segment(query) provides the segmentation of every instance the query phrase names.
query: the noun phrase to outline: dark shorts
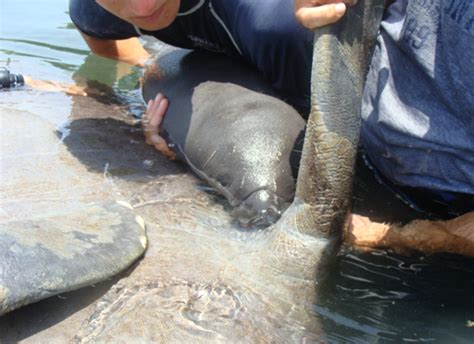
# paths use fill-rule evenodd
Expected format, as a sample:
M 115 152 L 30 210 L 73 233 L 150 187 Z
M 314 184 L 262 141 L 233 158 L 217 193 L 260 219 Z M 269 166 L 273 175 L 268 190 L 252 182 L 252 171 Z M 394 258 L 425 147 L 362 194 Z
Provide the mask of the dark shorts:
M 398 224 L 403 225 L 414 220 L 443 220 L 453 218 L 473 210 L 473 195 L 439 192 L 416 188 L 412 188 L 395 184 L 380 173 L 365 157 L 362 149 L 357 156 L 353 193 L 352 211 L 357 214 L 369 217 L 372 221 Z

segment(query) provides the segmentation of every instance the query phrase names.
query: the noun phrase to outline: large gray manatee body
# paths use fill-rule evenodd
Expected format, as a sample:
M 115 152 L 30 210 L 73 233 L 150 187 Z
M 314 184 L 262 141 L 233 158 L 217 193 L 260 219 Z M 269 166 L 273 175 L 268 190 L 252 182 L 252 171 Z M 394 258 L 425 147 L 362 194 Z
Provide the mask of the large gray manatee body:
M 343 222 L 347 212 L 353 161 L 358 133 L 357 119 L 362 84 L 369 48 L 375 36 L 382 9 L 382 1 L 360 1 L 355 8 L 351 8 L 341 24 L 316 33 L 315 54 L 328 60 L 315 59 L 313 83 L 314 88 L 320 75 L 326 81 L 315 94 L 308 123 L 295 200 L 276 224 L 265 230 L 241 232 L 230 226 L 224 210 L 210 200 L 209 196 L 194 188 L 192 178 L 180 175 L 161 176 L 151 180 L 128 177 L 122 181 L 115 179 L 115 184 L 123 197 L 137 201 L 131 202 L 135 209 L 146 221 L 149 240 L 149 249 L 140 264 L 96 301 L 85 306 L 71 316 L 67 310 L 64 321 L 52 320 L 54 325 L 47 329 L 42 328 L 29 338 L 32 342 L 52 339 L 81 343 L 96 342 L 161 342 L 275 343 L 321 341 L 322 330 L 312 310 L 321 282 L 319 273 L 323 272 L 337 248 Z M 343 107 L 335 106 L 338 99 L 351 100 Z M 338 79 L 344 89 L 331 90 Z M 318 158 L 314 155 L 316 148 L 325 153 Z M 12 316 L 11 324 L 21 324 L 18 318 Z M 82 150 L 87 153 L 97 155 L 97 150 Z M 347 92 L 342 99 L 338 91 Z M 109 131 L 101 130 L 101 135 L 108 135 Z M 64 303 L 73 303 L 73 296 Z
M 147 102 L 161 92 L 171 101 L 160 131 L 181 159 L 188 164 L 195 173 L 206 181 L 228 200 L 233 209 L 233 215 L 240 223 L 267 226 L 276 220 L 293 200 L 295 188 L 295 178 L 300 155 L 305 122 L 296 110 L 278 98 L 276 93 L 253 69 L 239 61 L 232 60 L 228 57 L 216 54 L 179 50 L 158 58 L 147 70 L 144 77 L 143 96 Z
M 102 175 L 86 175 L 84 167 L 73 158 L 62 145 L 51 124 L 27 111 L 16 111 L 0 105 L 0 124 L 3 149 L 0 160 L 0 316 L 19 307 L 62 293 L 106 280 L 126 269 L 143 254 L 146 248 L 146 238 L 144 226 L 130 206 L 116 200 L 120 199 L 110 191 L 110 186 Z

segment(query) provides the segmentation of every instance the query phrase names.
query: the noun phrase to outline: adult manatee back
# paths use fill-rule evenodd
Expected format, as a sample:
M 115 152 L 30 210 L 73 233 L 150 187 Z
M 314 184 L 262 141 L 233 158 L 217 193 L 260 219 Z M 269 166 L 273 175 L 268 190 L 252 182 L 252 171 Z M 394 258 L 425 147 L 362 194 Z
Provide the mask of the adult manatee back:
M 384 7 L 384 0 L 367 0 L 357 2 L 338 23 L 318 30 L 315 34 L 313 57 L 311 110 L 307 124 L 294 201 L 278 222 L 258 238 L 253 238 L 252 245 L 259 248 L 250 255 L 239 254 L 239 262 L 245 264 L 253 279 L 264 281 L 260 286 L 277 286 L 282 299 L 291 299 L 293 304 L 302 304 L 316 294 L 320 284 L 314 284 L 326 273 L 338 246 L 350 205 L 354 167 L 359 135 L 361 98 L 365 77 Z M 194 98 L 188 95 L 188 109 L 199 110 L 196 106 L 205 102 L 194 102 Z M 149 99 L 155 94 L 148 94 L 145 86 L 145 99 Z M 188 86 L 187 90 L 195 95 L 195 88 Z M 154 79 L 160 81 L 160 75 L 156 70 Z M 217 71 L 215 77 L 218 82 L 222 80 Z M 209 102 L 220 107 L 213 99 Z M 166 72 L 161 78 L 166 81 Z M 145 85 L 151 82 L 145 78 Z
M 159 58 L 145 73 L 143 88 L 143 96 L 146 101 L 155 97 L 158 92 L 162 93 L 171 101 L 161 128 L 161 133 L 177 154 L 196 174 L 205 180 L 230 202 L 233 216 L 243 225 L 267 226 L 276 220 L 293 199 L 295 188 L 295 179 L 305 122 L 298 112 L 279 98 L 270 87 L 254 70 L 240 62 L 215 54 L 178 50 Z
M 289 314 L 298 314 L 299 319 L 304 319 L 305 315 L 296 311 L 297 305 L 304 305 L 318 296 L 324 276 L 328 271 L 338 246 L 350 205 L 355 158 L 358 146 L 361 100 L 365 77 L 384 7 L 384 0 L 366 0 L 357 2 L 339 23 L 317 30 L 315 37 L 313 55 L 311 112 L 308 119 L 294 201 L 277 223 L 245 243 L 245 251 L 235 256 L 246 271 L 240 276 L 248 276 L 254 288 L 262 295 L 267 295 L 270 287 L 274 300 L 280 300 L 279 307 Z M 193 100 L 187 105 L 194 111 L 200 110 L 196 105 L 222 107 L 211 99 L 207 105 L 202 97 L 200 102 L 195 102 L 196 89 L 188 85 L 186 89 L 194 95 L 186 97 Z M 311 324 L 315 319 L 308 319 L 300 321 Z M 145 99 L 150 99 L 154 94 L 145 94 Z M 156 71 L 156 81 L 161 77 Z M 216 81 L 222 80 L 217 73 Z M 167 79 L 165 73 L 161 80 Z M 219 97 L 229 103 L 228 99 Z

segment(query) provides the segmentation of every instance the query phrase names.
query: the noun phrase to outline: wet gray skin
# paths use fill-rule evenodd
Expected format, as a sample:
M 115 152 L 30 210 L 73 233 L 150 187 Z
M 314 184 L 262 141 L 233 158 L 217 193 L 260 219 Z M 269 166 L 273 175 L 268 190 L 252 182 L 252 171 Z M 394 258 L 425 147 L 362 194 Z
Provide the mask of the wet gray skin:
M 65 150 L 50 123 L 25 111 L 14 111 L 2 106 L 0 110 L 2 123 L 2 145 L 5 149 L 0 158 L 1 173 L 0 228 L 0 315 L 27 304 L 64 292 L 105 280 L 125 270 L 145 252 L 147 242 L 143 220 L 137 216 L 127 202 L 118 202 L 117 196 L 109 191 L 109 185 L 103 177 L 84 174 L 84 167 Z
M 144 75 L 143 96 L 146 102 L 155 97 L 157 93 L 162 93 L 171 101 L 160 130 L 162 135 L 181 160 L 185 162 L 192 170 L 225 197 L 231 206 L 232 215 L 241 225 L 267 227 L 276 221 L 293 200 L 295 189 L 295 181 L 304 133 L 305 121 L 293 108 L 280 99 L 267 83 L 249 66 L 223 55 L 179 50 L 157 58 Z
M 255 222 L 269 224 L 268 213 L 281 213 L 289 199 L 293 198 L 291 159 L 299 149 L 303 126 L 296 111 L 287 108 L 263 82 L 243 66 L 227 59 L 204 54 L 178 52 L 185 55 L 159 57 L 155 65 L 151 66 L 145 75 L 143 93 L 146 102 L 162 91 L 171 103 L 161 129 L 163 135 L 182 159 L 201 177 L 213 186 L 235 206 L 233 216 L 250 218 Z M 325 266 L 325 255 L 331 256 L 340 241 L 343 227 L 348 214 L 352 190 L 352 179 L 359 136 L 361 98 L 365 76 L 383 11 L 384 1 L 365 1 L 354 5 L 339 24 L 316 30 L 314 45 L 311 92 L 311 110 L 307 125 L 303 153 L 294 202 L 277 224 L 266 231 L 262 245 L 269 246 L 264 250 L 278 251 L 281 245 L 293 247 L 302 261 L 293 261 L 281 255 L 270 263 L 273 267 L 282 264 L 281 271 L 303 277 L 312 270 L 303 261 L 319 267 Z M 308 280 L 314 280 L 315 275 L 307 275 Z M 228 71 L 223 77 L 222 69 Z
M 150 149 L 145 152 L 134 141 L 142 134 L 128 131 L 126 120 L 108 108 L 87 114 L 82 106 L 71 123 L 69 136 L 63 141 L 70 153 L 87 166 L 91 175 L 104 174 L 104 161 L 109 165 L 108 180 L 115 194 L 131 203 L 136 213 L 145 219 L 150 244 L 145 257 L 138 265 L 109 289 L 93 293 L 95 300 L 83 294 L 68 295 L 62 307 L 57 307 L 55 301 L 45 302 L 12 313 L 0 321 L 0 330 L 8 341 L 28 338 L 26 342 L 50 341 L 127 343 L 132 342 L 272 343 L 297 342 L 320 339 L 322 329 L 310 309 L 317 296 L 322 277 L 339 243 L 341 230 L 347 213 L 355 149 L 357 144 L 360 97 L 370 47 L 376 34 L 383 5 L 383 1 L 365 1 L 352 8 L 339 25 L 317 31 L 315 42 L 312 110 L 308 122 L 295 200 L 275 225 L 261 231 L 243 231 L 233 226 L 231 217 L 210 195 L 196 188 L 197 180 L 188 174 L 181 173 L 175 163 L 164 160 Z M 136 162 L 148 156 L 151 173 L 142 173 Z

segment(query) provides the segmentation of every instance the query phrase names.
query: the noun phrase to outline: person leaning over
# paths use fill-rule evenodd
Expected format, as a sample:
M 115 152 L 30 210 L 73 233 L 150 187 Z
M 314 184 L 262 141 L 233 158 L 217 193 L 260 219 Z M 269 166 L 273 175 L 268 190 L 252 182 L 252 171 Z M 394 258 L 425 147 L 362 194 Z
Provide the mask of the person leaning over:
M 371 222 L 367 217 L 352 215 L 349 237 L 357 245 L 402 247 L 421 249 L 426 242 L 423 232 L 442 235 L 438 250 L 444 250 L 448 245 L 449 235 L 474 241 L 474 89 L 474 51 L 470 44 L 474 35 L 474 4 L 460 0 L 444 1 L 438 0 L 428 1 L 405 0 L 390 2 L 381 27 L 366 83 L 362 107 L 361 143 L 365 153 L 365 161 L 381 181 L 420 212 L 420 218 L 429 214 L 439 219 L 414 222 L 403 230 L 387 224 Z M 143 67 L 150 56 L 136 37 L 149 34 L 164 42 L 181 48 L 202 49 L 239 58 L 252 65 L 301 113 L 308 113 L 309 103 L 313 29 L 338 21 L 348 9 L 341 0 L 277 0 L 265 1 L 243 0 L 70 0 L 70 15 L 93 53 Z M 145 135 L 148 142 L 167 155 L 171 154 L 158 129 L 168 105 L 168 100 L 161 93 L 148 105 Z M 420 235 L 411 235 L 411 230 Z

